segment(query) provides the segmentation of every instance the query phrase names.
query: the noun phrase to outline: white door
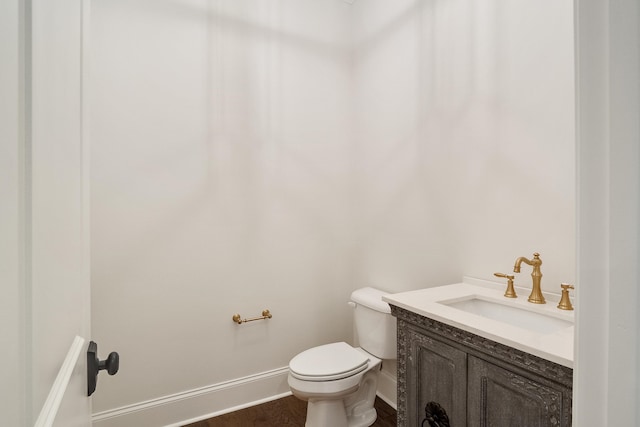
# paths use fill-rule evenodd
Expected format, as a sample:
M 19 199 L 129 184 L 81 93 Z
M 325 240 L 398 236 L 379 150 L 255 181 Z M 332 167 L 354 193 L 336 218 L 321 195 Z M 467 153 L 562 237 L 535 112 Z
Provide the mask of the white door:
M 87 139 L 83 133 L 82 50 L 83 2 L 78 0 L 32 0 L 2 0 L 0 8 L 0 52 L 3 58 L 0 64 L 0 171 L 0 232 L 0 278 L 4 295 L 1 299 L 3 371 L 0 383 L 0 425 L 31 426 L 39 420 L 48 425 L 73 427 L 91 425 L 91 400 L 87 395 L 86 349 L 90 339 L 89 226 Z M 77 335 L 84 340 L 69 370 L 70 378 L 65 388 L 55 380 Z M 48 410 L 56 416 L 39 416 L 50 392 L 57 393 L 56 388 L 65 390 Z
M 33 414 L 39 413 L 52 385 L 52 373 L 57 372 L 75 337 L 79 336 L 86 340 L 62 400 L 53 425 L 66 426 L 86 426 L 91 424 L 91 402 L 87 394 L 86 348 L 90 340 L 90 314 L 88 138 L 84 131 L 83 56 L 83 28 L 88 11 L 83 8 L 89 3 L 79 0 L 33 0 L 31 10 L 31 133 L 30 154 L 31 180 L 29 187 L 31 199 L 30 261 L 31 271 L 31 363 Z
M 87 394 L 86 351 L 90 338 L 89 213 L 88 162 L 88 141 L 83 132 L 83 2 L 78 0 L 32 0 L 30 21 L 31 45 L 31 83 L 30 145 L 29 149 L 30 177 L 28 188 L 30 195 L 30 226 L 27 247 L 30 251 L 31 329 L 32 412 L 37 420 L 48 394 L 59 392 L 51 387 L 76 335 L 85 340 L 80 354 L 60 404 L 53 426 L 90 426 L 91 404 Z

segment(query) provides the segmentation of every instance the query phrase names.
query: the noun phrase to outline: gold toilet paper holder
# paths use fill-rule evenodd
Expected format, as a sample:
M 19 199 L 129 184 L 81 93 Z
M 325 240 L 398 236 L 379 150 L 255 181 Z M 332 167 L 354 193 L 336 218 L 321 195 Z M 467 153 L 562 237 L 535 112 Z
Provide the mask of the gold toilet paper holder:
M 262 311 L 262 316 L 256 317 L 255 318 L 243 319 L 241 318 L 240 314 L 237 314 L 233 315 L 232 319 L 235 323 L 240 324 L 248 322 L 260 320 L 271 319 L 272 315 L 268 309 L 266 309 Z

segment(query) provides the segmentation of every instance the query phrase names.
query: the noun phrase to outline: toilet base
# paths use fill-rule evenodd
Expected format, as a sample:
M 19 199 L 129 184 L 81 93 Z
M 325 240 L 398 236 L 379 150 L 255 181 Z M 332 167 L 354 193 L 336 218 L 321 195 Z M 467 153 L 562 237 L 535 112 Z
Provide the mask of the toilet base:
M 376 394 L 378 371 L 376 368 L 367 372 L 362 379 L 358 390 L 343 398 L 327 399 L 325 395 L 324 399 L 309 398 L 307 409 L 307 417 L 305 427 L 366 427 L 370 426 L 375 422 L 377 415 L 374 405 Z
M 307 410 L 307 419 L 304 427 L 328 426 L 337 427 L 348 427 L 348 422 L 343 400 L 339 399 L 333 400 L 318 400 L 312 399 L 308 401 Z

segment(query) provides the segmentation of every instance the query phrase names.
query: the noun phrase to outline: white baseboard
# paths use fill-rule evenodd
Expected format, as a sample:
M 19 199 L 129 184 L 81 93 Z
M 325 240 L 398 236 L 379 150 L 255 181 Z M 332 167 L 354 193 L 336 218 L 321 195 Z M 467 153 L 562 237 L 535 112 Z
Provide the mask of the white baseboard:
M 161 426 L 176 427 L 280 398 L 291 394 L 287 381 L 288 367 L 278 369 L 196 389 L 93 414 L 92 420 L 94 427 L 156 427 Z
M 160 426 L 177 427 L 281 398 L 291 394 L 287 381 L 288 367 L 278 369 L 230 381 L 196 389 L 126 406 L 93 414 L 93 427 L 156 427 Z M 395 409 L 397 408 L 396 377 L 383 369 L 379 374 L 377 395 Z

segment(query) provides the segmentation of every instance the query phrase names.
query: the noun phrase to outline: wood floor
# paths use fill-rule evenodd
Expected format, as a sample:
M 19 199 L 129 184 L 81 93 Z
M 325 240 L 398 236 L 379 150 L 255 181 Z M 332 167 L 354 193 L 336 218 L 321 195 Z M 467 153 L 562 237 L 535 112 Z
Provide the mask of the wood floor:
M 197 422 L 183 427 L 274 427 L 293 426 L 300 427 L 304 426 L 306 415 L 306 402 L 299 400 L 293 396 L 289 396 L 284 398 L 262 404 L 206 420 Z M 376 397 L 375 407 L 378 415 L 378 417 L 373 427 L 396 427 L 396 411 L 385 402 Z

